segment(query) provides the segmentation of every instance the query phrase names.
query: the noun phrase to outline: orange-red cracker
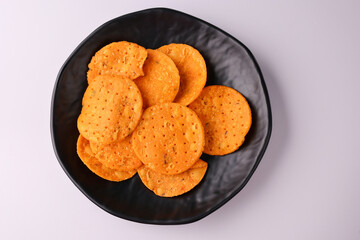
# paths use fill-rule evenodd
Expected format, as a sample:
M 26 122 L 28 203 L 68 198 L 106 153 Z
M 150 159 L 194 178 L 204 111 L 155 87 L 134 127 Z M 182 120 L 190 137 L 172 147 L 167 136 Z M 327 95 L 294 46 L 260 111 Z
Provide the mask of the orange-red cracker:
M 166 104 L 157 105 L 147 108 L 143 114 L 142 119 L 133 134 L 133 147 L 135 152 L 141 161 L 151 169 L 160 173 L 167 174 L 175 174 L 183 172 L 190 168 L 199 158 L 202 153 L 204 145 L 204 132 L 202 124 L 197 115 L 190 109 L 180 104 L 174 103 L 164 103 Z
M 81 135 L 80 135 L 77 142 L 77 151 L 78 155 L 84 164 L 93 172 L 100 177 L 110 181 L 122 181 L 131 178 L 136 172 L 136 170 L 126 171 L 120 171 L 116 170 L 106 167 L 100 162 L 98 160 L 94 155 L 94 154 L 91 149 L 89 141 L 86 139 Z
M 132 134 L 126 138 L 122 140 L 117 140 L 109 144 L 105 145 L 98 144 L 94 142 L 90 142 L 91 149 L 94 153 L 96 158 L 105 166 L 109 168 L 121 171 L 127 171 L 136 169 L 140 167 L 142 163 L 136 155 L 132 148 L 131 142 L 132 140 Z
M 173 60 L 179 71 L 180 75 L 180 88 L 174 102 L 179 103 L 186 106 L 196 99 L 199 95 L 204 87 L 206 83 L 207 73 L 205 61 L 199 51 L 192 47 L 188 45 L 184 44 L 177 44 L 173 43 L 168 45 L 163 46 L 156 50 L 163 52 Z
M 204 152 L 211 155 L 224 155 L 236 151 L 241 146 L 244 141 L 245 137 L 249 130 L 252 122 L 251 110 L 245 98 L 236 90 L 225 86 L 214 85 L 212 86 L 205 87 L 201 94 L 189 107 L 197 113 L 204 127 L 205 133 L 205 145 Z
M 142 99 L 141 94 L 135 83 L 131 80 L 125 78 L 104 76 L 97 76 L 95 81 L 90 84 L 85 92 L 83 99 L 83 107 L 80 115 L 78 119 L 78 128 L 80 133 L 88 140 L 102 144 L 108 144 L 116 140 L 120 140 L 125 138 L 131 134 L 139 122 L 142 112 Z
M 162 174 L 152 170 L 144 165 L 138 169 L 139 176 L 146 187 L 153 191 L 156 195 L 164 197 L 172 197 L 180 195 L 185 193 L 193 189 L 196 185 L 200 183 L 206 172 L 207 168 L 207 163 L 199 159 L 191 168 L 184 172 L 179 174 L 172 175 L 168 175 Z
M 144 104 L 144 108 L 158 104 L 169 102 L 173 101 L 179 91 L 180 79 L 179 71 L 173 61 L 165 54 L 159 51 L 148 49 L 148 56 L 144 64 L 143 71 L 144 69 L 144 76 L 134 79 L 142 94 Z
M 87 75 L 89 84 L 93 81 L 95 77 L 99 75 L 116 76 L 120 76 L 132 79 L 139 77 L 144 75 L 143 70 L 143 65 L 147 55 L 146 49 L 134 43 L 123 41 L 119 42 L 114 42 L 107 45 L 100 49 L 92 58 L 88 66 L 89 70 Z

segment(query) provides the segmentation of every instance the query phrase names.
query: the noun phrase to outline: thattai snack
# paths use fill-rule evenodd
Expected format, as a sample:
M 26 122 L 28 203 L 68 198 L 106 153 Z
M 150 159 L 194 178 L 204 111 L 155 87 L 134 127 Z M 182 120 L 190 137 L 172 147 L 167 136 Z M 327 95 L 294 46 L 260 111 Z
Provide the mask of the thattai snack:
M 78 119 L 78 128 L 81 134 L 88 140 L 101 144 L 108 144 L 116 140 L 120 140 L 125 138 L 131 134 L 139 122 L 142 112 L 142 99 L 141 94 L 135 83 L 131 80 L 125 78 L 102 76 L 98 76 L 94 82 L 89 85 L 84 94 L 82 103 L 83 105 L 81 113 Z
M 90 146 L 96 157 L 104 166 L 117 170 L 123 171 L 127 171 L 136 169 L 140 167 L 142 163 L 136 155 L 132 147 L 131 143 L 132 139 L 132 134 L 126 138 L 121 140 L 117 140 L 111 143 L 106 145 L 98 144 L 94 142 L 90 142 Z
M 89 141 L 86 139 L 81 135 L 80 135 L 77 142 L 77 151 L 78 155 L 84 164 L 94 173 L 102 178 L 103 178 L 110 181 L 122 181 L 130 178 L 134 175 L 135 175 L 137 171 L 136 170 L 128 171 L 120 171 L 109 168 L 104 166 L 94 155 L 94 154 L 91 149 Z
M 249 130 L 252 122 L 251 110 L 248 103 L 241 93 L 232 88 L 218 85 L 206 87 L 195 101 L 188 106 L 197 113 L 204 127 L 205 133 L 205 145 L 204 152 L 211 155 L 224 155 L 235 151 L 242 145 Z
M 205 174 L 207 169 L 207 163 L 200 159 L 191 167 L 191 168 L 184 172 L 179 174 L 172 175 L 168 175 L 162 174 L 152 170 L 144 165 L 138 169 L 138 173 L 142 181 L 146 187 L 153 191 L 156 195 L 164 197 L 172 197 L 180 195 L 185 193 L 189 191 L 195 187 L 201 181 Z
M 180 75 L 180 88 L 174 102 L 179 103 L 186 106 L 196 99 L 199 95 L 204 87 L 206 83 L 207 75 L 206 65 L 204 59 L 197 49 L 185 44 L 177 44 L 173 43 L 161 47 L 157 50 L 162 52 L 169 56 L 174 62 L 179 71 Z
M 114 42 L 107 45 L 100 49 L 92 58 L 88 66 L 89 70 L 87 74 L 88 80 L 89 83 L 93 82 L 97 75 L 107 76 L 118 76 L 125 77 L 130 79 L 134 79 L 140 76 L 144 76 L 143 69 L 143 65 L 147 56 L 147 52 L 145 48 L 137 44 L 125 41 L 121 41 L 119 42 Z
M 159 51 L 148 49 L 148 56 L 144 64 L 143 71 L 144 69 L 144 76 L 139 77 L 134 80 L 141 92 L 143 99 L 144 104 L 144 108 L 149 107 L 154 105 L 168 102 L 172 102 L 176 96 L 179 90 L 180 82 L 180 77 L 179 72 L 173 61 L 168 56 L 163 53 Z
M 156 105 L 146 109 L 143 114 L 142 119 L 133 134 L 133 147 L 135 152 L 141 161 L 149 168 L 160 173 L 167 174 L 177 174 L 187 170 L 198 160 L 202 153 L 204 146 L 204 131 L 201 122 L 195 113 L 188 108 L 180 104 L 174 103 L 164 103 L 166 104 Z

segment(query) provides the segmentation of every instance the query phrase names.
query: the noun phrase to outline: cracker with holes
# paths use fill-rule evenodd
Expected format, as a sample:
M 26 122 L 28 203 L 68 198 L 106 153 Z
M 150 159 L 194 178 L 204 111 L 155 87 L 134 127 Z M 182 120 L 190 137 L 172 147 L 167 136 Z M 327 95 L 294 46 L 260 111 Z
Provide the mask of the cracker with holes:
M 224 155 L 236 151 L 241 146 L 244 141 L 245 137 L 249 130 L 252 122 L 251 110 L 245 98 L 236 90 L 225 86 L 215 85 L 211 86 L 205 87 L 201 94 L 189 107 L 197 113 L 204 127 L 205 133 L 205 145 L 204 152 L 211 155 Z
M 131 134 L 137 125 L 141 117 L 142 111 L 142 99 L 141 94 L 135 83 L 131 80 L 126 78 L 102 76 L 98 76 L 93 83 L 90 84 L 84 94 L 82 103 L 83 105 L 78 121 L 78 131 L 88 140 L 101 144 L 108 144 L 117 140 L 124 139 Z
M 191 167 L 191 168 L 184 172 L 179 174 L 172 175 L 168 175 L 162 174 L 152 170 L 144 165 L 138 169 L 139 176 L 146 187 L 151 190 L 157 195 L 163 197 L 172 197 L 180 195 L 185 193 L 189 191 L 199 184 L 203 178 L 206 172 L 207 168 L 207 163 L 200 159 Z
M 172 102 L 176 96 L 179 90 L 180 82 L 180 77 L 179 72 L 176 66 L 172 60 L 165 54 L 161 52 L 155 50 L 147 49 L 148 56 L 144 64 L 143 70 L 145 75 L 134 80 L 140 90 L 142 94 L 144 104 L 144 108 L 151 106 L 168 102 Z
M 122 171 L 127 171 L 136 169 L 140 167 L 142 163 L 136 155 L 132 148 L 131 142 L 132 140 L 132 134 L 126 138 L 122 140 L 116 140 L 116 141 L 106 145 L 96 144 L 98 143 L 90 142 L 91 149 L 94 153 L 96 158 L 106 167 L 117 170 Z
M 166 104 L 157 105 L 147 108 L 143 114 L 142 119 L 133 134 L 133 147 L 136 154 L 143 163 L 148 167 L 153 170 L 163 174 L 177 174 L 185 171 L 191 167 L 199 158 L 202 153 L 204 146 L 204 129 L 197 115 L 190 109 L 180 104 L 174 103 L 164 103 Z
M 158 49 L 157 50 L 162 52 L 169 56 L 174 62 L 179 71 L 180 75 L 180 88 L 174 102 L 179 103 L 186 106 L 195 100 L 200 94 L 206 83 L 207 75 L 206 65 L 204 59 L 197 49 L 185 44 L 177 44 L 173 43 L 168 45 L 163 46 Z
M 106 179 L 106 180 L 119 182 L 130 178 L 134 175 L 136 174 L 137 170 L 125 171 L 121 171 L 112 169 L 104 166 L 94 155 L 94 154 L 91 149 L 89 141 L 86 139 L 81 135 L 80 135 L 77 142 L 77 151 L 78 155 L 84 164 L 94 173 L 102 178 Z
M 88 66 L 89 70 L 87 74 L 88 80 L 89 83 L 93 82 L 97 75 L 109 76 L 120 76 L 132 79 L 139 77 L 144 75 L 143 69 L 143 65 L 147 56 L 147 52 L 145 48 L 134 43 L 123 41 L 118 42 L 114 42 L 107 45 L 100 49 L 92 58 Z

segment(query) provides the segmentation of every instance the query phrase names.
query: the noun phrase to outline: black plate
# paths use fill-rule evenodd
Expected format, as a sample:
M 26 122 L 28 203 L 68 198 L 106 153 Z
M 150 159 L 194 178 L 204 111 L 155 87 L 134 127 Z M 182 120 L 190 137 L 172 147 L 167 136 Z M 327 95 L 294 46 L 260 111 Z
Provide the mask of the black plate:
M 80 44 L 65 62 L 58 75 L 53 94 L 51 114 L 51 131 L 54 149 L 61 166 L 72 181 L 90 200 L 109 213 L 122 218 L 138 222 L 156 224 L 180 224 L 189 223 L 203 218 L 223 205 L 241 190 L 248 181 L 262 158 L 270 138 L 271 130 L 271 113 L 269 99 L 264 81 L 260 69 L 250 51 L 240 42 L 225 32 L 210 24 L 194 17 L 174 10 L 162 8 L 156 8 L 133 13 L 113 19 L 97 29 Z M 155 195 L 143 185 L 137 175 L 131 179 L 120 183 L 116 183 L 104 180 L 94 174 L 81 162 L 76 153 L 76 142 L 79 134 L 76 122 L 81 110 L 81 102 L 83 94 L 87 86 L 86 76 L 87 66 L 92 56 L 102 47 L 112 42 L 123 40 L 134 42 L 147 48 L 155 49 L 163 45 L 171 43 L 184 43 L 193 46 L 200 51 L 206 61 L 208 72 L 207 85 L 220 84 L 235 88 L 245 96 L 251 106 L 253 117 L 253 124 L 247 136 L 244 144 L 234 153 L 220 157 L 203 154 L 202 159 L 209 163 L 208 170 L 202 182 L 193 190 L 181 196 L 173 198 L 162 198 Z

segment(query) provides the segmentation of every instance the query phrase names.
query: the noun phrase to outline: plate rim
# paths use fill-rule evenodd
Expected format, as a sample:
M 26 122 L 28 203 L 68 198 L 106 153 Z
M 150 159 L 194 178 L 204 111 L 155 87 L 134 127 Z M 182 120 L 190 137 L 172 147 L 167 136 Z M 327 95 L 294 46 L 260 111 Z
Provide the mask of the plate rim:
M 67 58 L 61 67 L 57 75 L 52 93 L 50 115 L 50 130 L 53 149 L 56 157 L 61 167 L 68 177 L 79 190 L 92 202 L 97 206 L 114 216 L 127 220 L 139 223 L 159 225 L 175 225 L 192 223 L 202 219 L 214 212 L 229 201 L 243 189 L 247 184 L 256 170 L 266 150 L 270 140 L 272 129 L 272 116 L 270 99 L 263 75 L 259 66 L 259 65 L 251 51 L 240 41 L 228 33 L 208 22 L 186 13 L 174 9 L 163 7 L 157 7 L 155 8 L 149 8 L 125 14 L 107 21 L 94 30 L 83 40 L 77 46 Z M 241 185 L 228 196 L 205 212 L 191 217 L 173 220 L 152 220 L 142 219 L 122 214 L 108 209 L 100 204 L 86 193 L 73 178 L 66 169 L 61 159 L 57 150 L 54 129 L 54 109 L 55 97 L 59 83 L 59 81 L 62 76 L 64 69 L 72 58 L 87 41 L 101 29 L 110 24 L 121 19 L 130 16 L 128 15 L 142 14 L 146 12 L 159 11 L 159 10 L 182 15 L 186 17 L 200 22 L 220 32 L 237 43 L 242 46 L 254 64 L 254 66 L 259 76 L 268 112 L 268 127 L 264 143 L 253 166 Z

